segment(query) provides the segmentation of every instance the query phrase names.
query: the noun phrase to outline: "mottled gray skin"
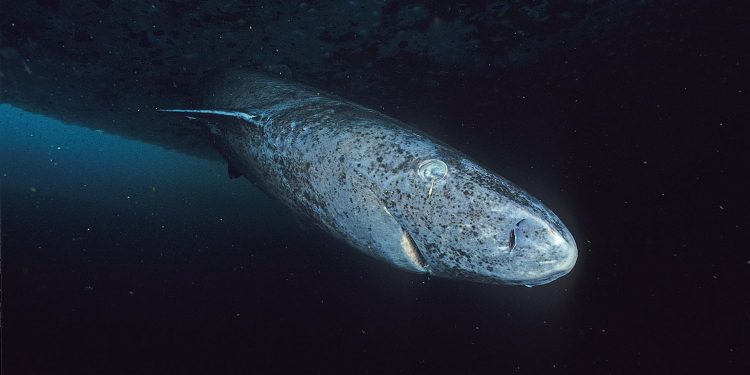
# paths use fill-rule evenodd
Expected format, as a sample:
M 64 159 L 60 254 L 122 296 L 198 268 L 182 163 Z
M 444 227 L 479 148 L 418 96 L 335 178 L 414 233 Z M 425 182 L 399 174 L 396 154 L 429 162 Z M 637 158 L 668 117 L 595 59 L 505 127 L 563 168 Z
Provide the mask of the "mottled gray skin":
M 309 218 L 327 231 L 365 253 L 407 270 L 451 278 L 484 282 L 533 286 L 550 282 L 569 272 L 577 259 L 577 249 L 573 238 L 559 218 L 539 201 L 505 179 L 478 165 L 460 153 L 443 145 L 387 116 L 303 85 L 253 72 L 237 71 L 228 74 L 213 85 L 203 109 L 233 112 L 235 116 L 202 114 L 234 171 L 243 175 L 297 212 Z M 420 175 L 420 165 L 429 160 L 446 163 L 447 173 L 434 178 Z

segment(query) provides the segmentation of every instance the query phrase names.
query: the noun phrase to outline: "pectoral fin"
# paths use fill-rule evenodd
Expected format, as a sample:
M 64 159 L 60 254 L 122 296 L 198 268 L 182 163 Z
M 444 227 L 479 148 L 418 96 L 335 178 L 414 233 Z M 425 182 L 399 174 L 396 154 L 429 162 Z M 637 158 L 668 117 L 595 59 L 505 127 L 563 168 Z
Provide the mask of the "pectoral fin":
M 262 128 L 264 124 L 263 117 L 257 113 L 248 113 L 240 111 L 214 110 L 208 109 L 162 109 L 156 111 L 165 112 L 183 113 L 198 114 L 211 115 L 226 116 L 238 118 L 260 128 Z
M 358 209 L 358 215 L 347 218 L 343 225 L 349 228 L 349 232 L 357 234 L 353 239 L 365 252 L 374 257 L 383 259 L 401 268 L 420 273 L 429 272 L 429 266 L 420 250 L 408 232 L 389 211 L 375 193 L 366 188 L 358 192 L 361 203 Z

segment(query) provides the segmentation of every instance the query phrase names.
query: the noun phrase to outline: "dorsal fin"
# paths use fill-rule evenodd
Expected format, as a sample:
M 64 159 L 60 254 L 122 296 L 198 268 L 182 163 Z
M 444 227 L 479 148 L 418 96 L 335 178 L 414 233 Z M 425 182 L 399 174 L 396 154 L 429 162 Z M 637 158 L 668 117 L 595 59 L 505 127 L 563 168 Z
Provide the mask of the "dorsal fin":
M 206 109 L 161 109 L 156 111 L 165 112 L 184 113 L 199 114 L 203 114 L 225 116 L 233 117 L 238 118 L 260 128 L 263 128 L 262 115 L 255 113 L 247 113 L 239 111 L 216 110 Z

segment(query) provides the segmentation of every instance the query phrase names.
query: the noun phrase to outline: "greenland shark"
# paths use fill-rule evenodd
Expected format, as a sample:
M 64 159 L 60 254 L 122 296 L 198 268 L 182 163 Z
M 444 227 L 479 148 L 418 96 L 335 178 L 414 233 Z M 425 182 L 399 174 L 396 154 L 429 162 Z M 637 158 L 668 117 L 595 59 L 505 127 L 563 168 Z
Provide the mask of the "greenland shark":
M 570 272 L 577 260 L 577 247 L 572 235 L 558 217 L 540 201 L 502 177 L 479 165 L 461 153 L 384 114 L 304 85 L 252 71 L 238 70 L 225 74 L 206 89 L 205 99 L 200 108 L 158 109 L 164 112 L 181 113 L 204 121 L 221 153 L 228 160 L 230 176 L 243 176 L 299 214 L 303 215 L 329 233 L 365 253 L 405 270 L 449 278 L 489 283 L 533 286 L 548 283 Z

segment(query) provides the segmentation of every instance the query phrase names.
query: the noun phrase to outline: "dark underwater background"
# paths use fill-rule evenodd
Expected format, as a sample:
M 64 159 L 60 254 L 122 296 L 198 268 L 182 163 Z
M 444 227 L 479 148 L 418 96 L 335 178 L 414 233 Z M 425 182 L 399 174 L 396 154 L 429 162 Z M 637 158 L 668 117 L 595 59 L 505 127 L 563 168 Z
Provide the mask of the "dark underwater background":
M 748 373 L 750 369 L 750 267 L 748 201 L 750 18 L 740 2 L 498 1 L 203 1 L 0 1 L 0 228 L 2 232 L 2 374 L 101 374 L 396 373 L 519 374 Z M 579 246 L 579 262 L 570 274 L 550 284 L 532 288 L 487 285 L 408 274 L 369 258 L 302 221 L 244 179 L 229 179 L 225 163 L 211 149 L 199 124 L 154 113 L 154 107 L 183 107 L 200 101 L 202 81 L 219 71 L 238 66 L 271 72 L 367 105 L 406 122 L 456 148 L 540 198 L 567 224 Z

